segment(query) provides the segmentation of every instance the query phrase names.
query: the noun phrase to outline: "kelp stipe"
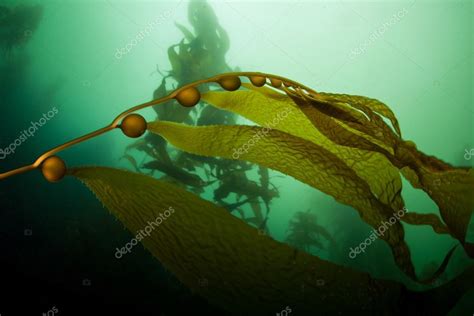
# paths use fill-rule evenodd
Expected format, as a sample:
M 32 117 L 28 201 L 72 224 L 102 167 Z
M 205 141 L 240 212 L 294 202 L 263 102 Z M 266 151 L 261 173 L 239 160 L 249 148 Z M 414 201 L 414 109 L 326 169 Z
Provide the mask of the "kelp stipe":
M 197 104 L 200 100 L 201 96 L 196 87 L 202 84 L 209 83 L 217 83 L 226 88 L 226 82 L 233 77 L 245 76 L 250 78 L 251 76 L 266 77 L 272 80 L 285 80 L 295 85 L 300 85 L 291 80 L 274 75 L 265 74 L 257 72 L 236 72 L 232 73 L 227 73 L 196 81 L 185 85 L 175 90 L 166 96 L 135 106 L 121 113 L 108 125 L 95 131 L 67 142 L 46 152 L 37 158 L 32 164 L 9 171 L 0 174 L 0 181 L 9 177 L 36 169 L 41 168 L 43 162 L 48 158 L 70 147 L 106 133 L 116 128 L 120 128 L 124 131 L 121 122 L 128 116 L 135 112 L 151 106 L 158 105 L 174 99 L 180 104 L 185 107 L 191 107 Z M 305 87 L 309 91 L 313 90 Z

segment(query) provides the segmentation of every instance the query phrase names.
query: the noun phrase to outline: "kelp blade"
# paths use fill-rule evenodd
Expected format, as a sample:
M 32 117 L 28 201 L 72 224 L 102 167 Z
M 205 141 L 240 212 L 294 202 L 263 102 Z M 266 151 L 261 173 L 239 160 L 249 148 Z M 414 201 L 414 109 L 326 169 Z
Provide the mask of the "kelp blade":
M 359 213 L 363 220 L 373 227 L 378 228 L 385 222 L 389 222 L 394 212 L 389 206 L 383 203 L 374 195 L 366 182 L 362 179 L 338 157 L 321 146 L 301 138 L 276 130 L 270 130 L 257 140 L 254 135 L 261 135 L 265 132 L 262 127 L 240 126 L 205 126 L 195 127 L 171 122 L 157 121 L 148 124 L 148 130 L 164 137 L 167 141 L 180 149 L 194 154 L 206 156 L 218 156 L 229 159 L 239 159 L 252 162 L 282 172 L 327 194 L 332 196 L 340 202 L 354 207 Z M 396 221 L 381 237 L 390 245 L 396 263 L 402 271 L 413 279 L 417 280 L 411 260 L 409 250 L 404 240 L 404 231 L 400 222 Z M 234 155 L 250 141 L 254 139 L 254 145 L 245 153 L 237 157 Z
M 261 125 L 283 107 L 296 107 L 295 115 L 275 127 L 294 135 L 308 139 L 324 146 L 330 140 L 329 144 L 326 148 L 336 153 L 338 157 L 348 162 L 354 169 L 370 186 L 375 195 L 383 202 L 391 204 L 393 209 L 402 208 L 400 172 L 417 188 L 423 189 L 438 205 L 446 227 L 435 214 L 428 216 L 414 212 L 401 220 L 414 225 L 430 225 L 437 233 L 449 233 L 460 241 L 469 255 L 474 256 L 474 245 L 465 242 L 466 231 L 474 208 L 474 169 L 455 168 L 434 157 L 428 156 L 419 151 L 411 143 L 402 140 L 398 122 L 394 114 L 388 106 L 377 100 L 359 96 L 339 94 L 319 93 L 313 99 L 305 98 L 300 94 L 287 90 L 287 95 L 265 87 L 259 88 L 244 84 L 250 90 L 232 94 L 228 92 L 208 92 L 202 96 L 208 103 L 237 113 Z M 393 129 L 384 123 L 382 117 L 391 121 Z M 360 111 L 370 118 L 365 120 Z
M 367 314 L 399 315 L 401 311 L 412 309 L 413 300 L 423 298 L 424 303 L 417 306 L 431 315 L 444 315 L 472 285 L 473 273 L 472 268 L 455 280 L 440 288 L 421 293 L 408 292 L 403 285 L 393 281 L 373 279 L 370 275 L 352 270 L 301 252 L 261 234 L 255 229 L 230 214 L 224 209 L 180 188 L 147 176 L 117 169 L 96 167 L 70 169 L 69 174 L 81 180 L 113 214 L 134 234 L 148 226 L 165 210 L 171 207 L 176 210 L 146 237 L 142 241 L 143 245 L 184 284 L 213 303 L 237 315 L 264 315 L 277 313 L 289 305 L 295 314 L 309 315 L 317 313 L 330 314 L 356 311 Z M 437 296 L 436 302 L 429 299 Z
M 310 120 L 315 127 L 327 135 L 332 135 L 332 140 L 337 143 L 353 147 L 366 149 L 381 153 L 396 167 L 414 187 L 424 190 L 437 205 L 440 213 L 452 236 L 459 240 L 468 254 L 474 258 L 474 244 L 466 243 L 466 234 L 474 209 L 474 170 L 470 168 L 456 168 L 433 156 L 429 156 L 418 150 L 413 142 L 404 140 L 387 125 L 379 115 L 372 99 L 356 96 L 331 94 L 331 98 L 335 100 L 342 100 L 347 104 L 362 110 L 371 118 L 368 124 L 371 135 L 378 135 L 392 148 L 393 154 L 389 151 L 381 150 L 377 144 L 367 145 L 360 142 L 348 141 L 348 137 L 343 134 L 349 130 L 340 130 L 334 134 L 335 127 L 343 126 L 338 118 L 323 113 L 318 107 L 318 102 L 290 92 L 289 95 Z M 429 221 L 423 223 L 431 225 L 435 231 L 445 230 L 439 225 L 433 226 L 435 222 Z M 395 127 L 399 123 L 394 121 Z M 326 123 L 331 121 L 331 125 Z
M 401 188 L 401 181 L 398 171 L 381 154 L 339 145 L 333 142 L 323 134 L 317 130 L 295 103 L 286 95 L 267 88 L 254 88 L 255 90 L 244 90 L 233 92 L 207 92 L 202 95 L 203 100 L 216 107 L 236 113 L 262 126 L 267 126 L 310 141 L 323 147 L 327 150 L 336 155 L 348 165 L 363 179 L 368 183 L 374 193 L 383 202 L 387 204 L 393 201 L 397 200 L 394 211 L 403 208 L 403 203 L 397 195 Z M 285 117 L 281 115 L 285 113 L 289 113 Z

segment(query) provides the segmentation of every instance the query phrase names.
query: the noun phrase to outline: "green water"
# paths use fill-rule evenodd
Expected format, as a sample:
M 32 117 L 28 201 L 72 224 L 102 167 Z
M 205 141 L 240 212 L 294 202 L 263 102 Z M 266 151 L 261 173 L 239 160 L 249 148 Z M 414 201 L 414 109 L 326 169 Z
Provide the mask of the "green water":
M 465 151 L 474 148 L 473 65 L 473 29 L 474 7 L 471 1 L 216 1 L 210 3 L 230 39 L 230 48 L 225 60 L 229 66 L 244 71 L 259 71 L 291 78 L 319 91 L 364 95 L 381 100 L 391 107 L 399 120 L 403 137 L 416 143 L 420 150 L 457 166 L 474 166 L 474 156 L 470 161 L 464 158 Z M 183 38 L 174 21 L 187 25 L 187 1 L 42 1 L 43 19 L 22 50 L 24 74 L 11 89 L 0 105 L 9 115 L 2 117 L 2 145 L 10 144 L 21 130 L 55 106 L 60 110 L 55 117 L 2 163 L 2 170 L 31 162 L 44 150 L 106 125 L 120 112 L 134 105 L 150 100 L 161 79 L 157 67 L 164 72 L 170 69 L 167 48 Z M 38 189 L 29 200 L 20 191 L 15 189 L 15 205 L 22 211 L 2 216 L 2 229 L 9 231 L 6 222 L 16 221 L 16 233 L 33 226 L 34 236 L 39 232 L 44 248 L 50 239 L 59 248 L 75 248 L 71 241 L 86 240 L 85 252 L 102 253 L 99 262 L 77 250 L 69 250 L 70 267 L 77 260 L 86 260 L 77 275 L 94 275 L 94 281 L 108 287 L 95 266 L 115 266 L 114 250 L 130 237 L 87 191 L 72 179 L 66 179 L 67 189 L 58 185 L 50 190 L 37 174 L 20 176 L 16 186 L 26 188 L 31 180 Z M 333 198 L 291 178 L 272 171 L 272 182 L 280 189 L 280 198 L 273 200 L 268 225 L 272 238 L 285 241 L 289 222 L 295 213 L 310 209 L 317 213 L 318 222 L 345 238 L 345 246 L 355 246 L 370 234 L 370 227 L 362 222 L 355 210 L 337 203 Z M 132 169 L 121 157 L 130 141 L 117 130 L 64 152 L 61 157 L 71 166 L 90 164 Z M 433 262 L 439 264 L 451 247 L 457 243 L 454 239 L 434 233 L 431 228 L 405 225 L 407 240 L 417 272 Z M 376 241 L 356 263 L 343 256 L 332 259 L 338 263 L 351 265 L 380 277 L 400 278 L 408 282 L 398 271 L 384 242 Z M 142 269 L 140 277 L 156 280 L 145 286 L 151 289 L 165 277 L 155 274 L 158 264 L 143 250 L 139 250 L 110 275 L 120 276 L 127 264 Z M 424 213 L 437 212 L 436 205 L 421 191 L 412 189 L 408 182 L 404 182 L 404 196 L 408 210 Z M 470 262 L 459 248 L 447 270 L 451 279 Z M 117 55 L 117 50 L 126 47 L 153 20 L 156 25 L 125 54 Z M 41 257 L 42 267 L 35 267 L 33 275 L 44 275 L 48 270 L 47 258 Z M 55 84 L 54 97 L 42 99 L 46 90 Z M 472 302 L 462 301 L 459 308 L 472 312 Z M 331 260 L 329 252 L 323 249 L 312 253 Z M 140 112 L 150 120 L 155 118 L 154 112 L 150 109 Z M 135 302 L 150 301 L 151 297 L 136 296 Z M 1 4 L 11 6 L 21 2 L 4 0 Z M 211 200 L 213 186 L 202 197 Z M 90 234 L 74 232 L 91 226 Z M 23 256 L 33 258 L 28 245 Z M 173 313 L 172 308 L 163 303 L 167 315 Z M 10 59 L 21 55 L 16 50 Z M 164 287 L 163 292 L 177 293 Z M 75 223 L 64 223 L 66 217 Z

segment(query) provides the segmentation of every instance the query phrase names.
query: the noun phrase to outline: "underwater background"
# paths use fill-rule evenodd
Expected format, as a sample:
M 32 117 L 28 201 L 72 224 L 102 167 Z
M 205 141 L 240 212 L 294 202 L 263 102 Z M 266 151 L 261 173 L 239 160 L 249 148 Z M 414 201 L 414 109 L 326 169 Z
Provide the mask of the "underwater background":
M 193 1 L 195 5 L 214 12 L 220 26 L 229 36 L 229 49 L 208 62 L 207 72 L 195 71 L 167 83 L 167 90 L 194 80 L 233 70 L 256 71 L 286 76 L 318 91 L 364 95 L 386 102 L 397 115 L 404 138 L 416 142 L 419 149 L 456 166 L 474 166 L 469 152 L 474 148 L 473 63 L 473 30 L 474 6 L 472 1 Z M 4 149 L 47 112 L 54 111 L 53 117 L 0 162 L 1 172 L 33 162 L 39 154 L 59 144 L 106 125 L 123 110 L 152 99 L 167 73 L 173 68 L 169 48 L 180 43 L 185 36 L 175 22 L 192 30 L 188 16 L 189 1 L 2 1 L 0 5 L 0 107 L 0 147 Z M 133 237 L 82 184 L 70 177 L 57 184 L 47 183 L 37 171 L 0 182 L 0 213 L 1 277 L 9 291 L 0 300 L 0 315 L 22 315 L 26 312 L 43 313 L 57 308 L 59 314 L 72 315 L 81 313 L 98 314 L 102 310 L 154 315 L 179 315 L 193 313 L 225 315 L 229 312 L 210 304 L 182 284 L 140 245 L 121 259 L 115 258 L 115 252 Z M 390 249 L 382 240 L 376 240 L 363 254 L 354 259 L 349 258 L 349 251 L 370 235 L 372 230 L 351 207 L 340 204 L 331 197 L 286 175 L 270 170 L 270 181 L 279 195 L 271 198 L 269 215 L 263 233 L 327 260 L 368 272 L 374 277 L 400 280 L 414 288 L 421 288 L 402 274 L 394 263 Z M 133 169 L 125 154 L 142 163 L 147 161 L 142 151 L 124 152 L 134 142 L 115 131 L 67 150 L 61 156 L 69 166 L 96 165 Z M 457 241 L 451 237 L 434 233 L 430 227 L 403 224 L 417 274 L 428 276 L 434 272 Z M 437 205 L 425 194 L 405 182 L 403 195 L 408 209 L 423 213 L 437 212 Z M 457 249 L 439 283 L 447 282 L 473 263 L 464 252 Z M 313 222 L 316 241 L 291 239 L 291 222 Z M 452 311 L 451 315 L 471 315 L 474 311 L 474 293 L 471 289 Z M 213 202 L 217 182 L 198 193 L 202 197 Z M 216 22 L 211 14 L 203 14 L 200 22 L 203 28 Z M 149 108 L 141 113 L 149 120 L 157 118 L 154 110 Z M 248 171 L 248 178 L 258 182 L 257 167 Z M 337 248 L 324 238 L 326 231 L 336 242 Z M 472 218 L 467 240 L 474 241 Z M 242 118 L 235 118 L 239 124 L 252 124 Z M 241 209 L 248 213 L 252 211 L 247 204 Z M 207 280 L 198 280 L 203 287 Z

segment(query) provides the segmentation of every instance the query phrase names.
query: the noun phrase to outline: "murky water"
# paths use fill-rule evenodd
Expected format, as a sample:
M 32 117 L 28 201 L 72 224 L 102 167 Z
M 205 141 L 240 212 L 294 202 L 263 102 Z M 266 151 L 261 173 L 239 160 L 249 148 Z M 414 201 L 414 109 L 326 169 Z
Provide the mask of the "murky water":
M 363 95 L 378 99 L 389 105 L 398 117 L 404 138 L 415 142 L 420 150 L 457 166 L 474 166 L 469 152 L 474 148 L 473 65 L 473 28 L 474 8 L 471 1 L 289 1 L 223 1 L 209 2 L 231 43 L 224 60 L 230 68 L 245 71 L 258 71 L 285 76 L 320 91 Z M 186 1 L 42 1 L 39 8 L 27 12 L 29 23 L 22 23 L 22 16 L 0 25 L 0 34 L 2 49 L 0 139 L 1 149 L 7 147 L 33 126 L 13 152 L 0 160 L 1 172 L 30 163 L 42 152 L 66 141 L 106 125 L 123 110 L 151 99 L 164 74 L 171 69 L 167 48 L 180 42 L 183 37 L 175 22 L 189 27 Z M 46 312 L 55 306 L 67 316 L 74 297 L 82 298 L 85 307 L 102 299 L 111 305 L 126 301 L 127 306 L 153 307 L 157 314 L 175 315 L 197 309 L 211 313 L 223 313 L 184 287 L 140 246 L 124 260 L 114 258 L 115 249 L 129 240 L 131 236 L 81 184 L 70 178 L 54 186 L 44 181 L 38 171 L 0 182 L 2 203 L 0 215 L 0 229 L 6 264 L 22 269 L 16 280 L 32 285 L 26 292 L 38 312 Z M 290 221 L 297 212 L 314 211 L 319 224 L 327 228 L 339 243 L 342 254 L 325 247 L 313 247 L 308 251 L 323 258 L 369 272 L 378 277 L 406 280 L 394 264 L 389 247 L 379 239 L 357 260 L 348 259 L 349 247 L 355 246 L 370 234 L 370 229 L 351 207 L 339 204 L 333 198 L 276 171 L 270 171 L 271 182 L 278 188 L 280 197 L 271 200 L 271 214 L 267 224 L 272 238 L 285 242 Z M 96 165 L 133 169 L 122 157 L 126 146 L 132 143 L 117 130 L 63 152 L 61 156 L 69 166 Z M 429 227 L 404 225 L 414 264 L 419 273 L 439 265 L 450 248 L 457 243 L 453 238 L 437 234 Z M 404 181 L 404 197 L 408 209 L 422 213 L 437 212 L 437 208 L 427 195 Z M 454 277 L 473 262 L 458 248 L 446 273 L 446 280 Z M 472 296 L 460 302 L 453 315 L 473 311 Z M 11 7 L 36 3 L 3 0 L 0 6 Z M 211 201 L 216 184 L 207 188 L 201 196 Z M 148 119 L 155 119 L 154 110 L 148 109 L 141 112 Z M 134 158 L 141 162 L 145 161 L 145 154 L 134 152 Z M 256 169 L 249 173 L 249 178 L 258 180 Z M 39 294 L 34 290 L 42 287 L 46 290 Z M 31 21 L 38 17 L 38 26 Z M 238 123 L 249 123 L 241 118 Z

